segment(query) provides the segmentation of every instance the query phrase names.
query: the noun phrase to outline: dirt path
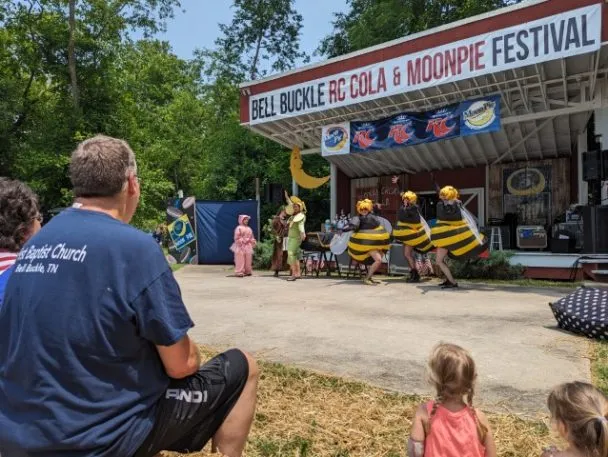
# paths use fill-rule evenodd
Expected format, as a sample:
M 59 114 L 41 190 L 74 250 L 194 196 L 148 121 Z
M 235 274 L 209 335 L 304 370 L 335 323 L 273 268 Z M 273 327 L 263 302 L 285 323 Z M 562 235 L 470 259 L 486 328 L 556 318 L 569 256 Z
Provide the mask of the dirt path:
M 554 384 L 575 379 L 590 380 L 587 340 L 556 331 L 555 322 L 547 303 L 568 293 L 555 290 L 536 290 L 516 287 L 499 289 L 470 285 L 455 291 L 441 291 L 433 282 L 415 286 L 394 280 L 378 287 L 367 287 L 355 280 L 325 279 L 305 279 L 292 283 L 261 273 L 242 279 L 230 277 L 231 271 L 225 267 L 192 267 L 184 267 L 176 273 L 186 303 L 196 324 L 191 334 L 198 342 L 221 348 L 237 346 L 267 359 L 366 381 L 378 386 L 410 393 L 431 394 L 425 382 L 424 368 L 429 351 L 439 340 L 461 344 L 472 352 L 478 365 L 479 377 L 477 396 L 485 408 L 532 414 L 544 411 L 547 392 Z

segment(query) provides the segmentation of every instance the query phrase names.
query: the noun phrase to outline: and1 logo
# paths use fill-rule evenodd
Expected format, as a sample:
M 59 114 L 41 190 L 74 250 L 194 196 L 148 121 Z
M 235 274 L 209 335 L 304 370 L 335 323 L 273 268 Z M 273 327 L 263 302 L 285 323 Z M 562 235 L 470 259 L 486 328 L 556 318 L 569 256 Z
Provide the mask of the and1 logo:
M 208 391 L 195 391 L 180 389 L 166 389 L 166 399 L 174 399 L 180 401 L 184 401 L 188 403 L 196 403 L 194 404 L 206 403 L 208 398 Z
M 463 114 L 463 118 L 467 127 L 473 130 L 481 130 L 491 125 L 496 118 L 496 102 L 489 100 L 483 100 L 473 103 Z

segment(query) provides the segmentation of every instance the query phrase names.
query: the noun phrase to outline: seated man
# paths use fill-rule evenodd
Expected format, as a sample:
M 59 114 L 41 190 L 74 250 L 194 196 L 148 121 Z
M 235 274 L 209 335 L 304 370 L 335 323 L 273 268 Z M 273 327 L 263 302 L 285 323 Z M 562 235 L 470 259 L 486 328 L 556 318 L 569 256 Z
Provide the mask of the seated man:
M 223 353 L 201 367 L 199 351 L 186 332 L 194 326 L 181 299 L 180 290 L 161 251 L 153 238 L 128 225 L 138 205 L 140 190 L 134 153 L 124 141 L 98 136 L 81 143 L 72 155 L 70 171 L 76 204 L 52 219 L 20 252 L 7 288 L 0 323 L 0 452 L 3 457 L 95 456 L 100 457 L 151 457 L 163 450 L 200 451 L 211 438 L 217 450 L 228 457 L 241 456 L 254 414 L 258 372 L 254 359 L 236 349 Z

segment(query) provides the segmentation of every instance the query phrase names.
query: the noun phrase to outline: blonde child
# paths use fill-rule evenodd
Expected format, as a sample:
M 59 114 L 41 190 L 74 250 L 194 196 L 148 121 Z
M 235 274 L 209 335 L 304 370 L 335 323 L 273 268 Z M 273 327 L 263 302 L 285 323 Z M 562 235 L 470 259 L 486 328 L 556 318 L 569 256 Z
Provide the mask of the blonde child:
M 551 414 L 552 424 L 559 433 L 569 444 L 567 449 L 560 451 L 553 447 L 546 449 L 542 456 L 547 457 L 608 457 L 608 402 L 605 396 L 596 388 L 590 384 L 582 382 L 573 382 L 560 385 L 553 389 L 548 398 L 548 407 Z
M 428 366 L 428 377 L 436 392 L 436 399 L 419 406 L 416 412 L 408 445 L 408 457 L 496 457 L 496 449 L 488 421 L 482 412 L 473 407 L 474 387 L 477 375 L 474 361 L 467 351 L 456 345 L 442 343 L 435 347 L 431 355 Z

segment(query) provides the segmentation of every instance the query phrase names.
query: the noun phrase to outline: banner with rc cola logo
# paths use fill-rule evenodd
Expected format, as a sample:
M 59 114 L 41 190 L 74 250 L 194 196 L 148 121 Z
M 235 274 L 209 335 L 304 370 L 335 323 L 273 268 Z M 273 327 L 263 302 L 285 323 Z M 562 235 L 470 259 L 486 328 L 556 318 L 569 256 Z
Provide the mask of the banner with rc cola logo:
M 403 113 L 379 120 L 350 123 L 350 148 L 352 152 L 364 152 L 398 147 L 402 147 L 465 136 L 499 131 L 501 127 L 500 116 L 500 96 L 491 96 L 442 107 L 432 111 Z

